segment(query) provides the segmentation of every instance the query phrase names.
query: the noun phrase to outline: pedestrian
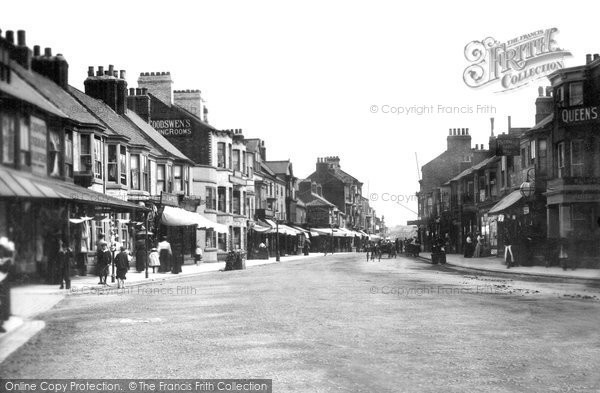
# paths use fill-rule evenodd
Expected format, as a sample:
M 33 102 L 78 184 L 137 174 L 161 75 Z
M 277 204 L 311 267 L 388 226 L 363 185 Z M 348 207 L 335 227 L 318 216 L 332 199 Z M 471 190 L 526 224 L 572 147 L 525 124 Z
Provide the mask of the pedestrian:
M 109 271 L 109 267 L 111 263 L 112 258 L 111 257 L 111 253 L 109 250 L 108 244 L 105 242 L 99 244 L 101 248 L 97 256 L 97 260 L 99 280 L 99 284 L 103 285 L 107 285 L 107 278 Z
M 7 331 L 3 326 L 4 322 L 10 318 L 11 310 L 11 291 L 10 287 L 11 275 L 13 271 L 13 260 L 15 253 L 15 247 L 14 243 L 5 237 L 0 237 L 0 333 L 4 333 Z
M 467 233 L 466 240 L 465 238 L 464 257 L 467 258 L 471 258 L 473 255 L 473 239 L 471 233 Z
M 476 243 L 474 253 L 474 257 L 478 258 L 483 256 L 483 236 L 479 233 L 477 233 L 476 236 Z
M 368 263 L 369 259 L 371 249 L 371 245 L 369 244 L 365 247 L 366 253 L 366 259 Z
M 171 264 L 172 252 L 170 243 L 167 240 L 166 236 L 162 236 L 162 241 L 158 243 L 158 248 L 160 260 L 160 265 L 159 272 L 164 273 L 168 272 L 171 268 Z
M 503 239 L 505 250 L 504 257 L 507 269 L 511 267 L 511 265 L 515 265 L 515 261 L 512 249 L 512 237 L 509 230 L 507 229 L 504 230 Z M 510 253 L 510 261 L 508 260 L 508 256 Z
M 159 254 L 157 248 L 152 248 L 149 257 L 149 267 L 152 267 L 152 273 L 155 273 L 155 270 L 158 266 L 160 269 L 160 259 Z
M 200 246 L 198 244 L 195 250 L 195 256 L 194 254 L 195 264 L 198 265 L 201 261 L 202 263 L 203 253 L 202 249 Z
M 115 258 L 116 271 L 116 275 L 118 286 L 116 287 L 120 289 L 125 288 L 124 284 L 124 280 L 126 280 L 126 274 L 129 269 L 129 255 L 124 246 L 121 246 L 119 254 Z
M 146 240 L 144 236 L 140 236 L 136 241 L 135 246 L 136 272 L 141 272 L 145 270 L 147 262 L 147 257 Z
M 73 256 L 72 250 L 68 247 L 68 243 L 66 239 L 60 239 L 59 242 L 59 248 L 57 262 L 57 266 L 60 283 L 60 289 L 66 288 L 68 291 L 71 287 L 70 270 L 71 264 L 71 260 Z

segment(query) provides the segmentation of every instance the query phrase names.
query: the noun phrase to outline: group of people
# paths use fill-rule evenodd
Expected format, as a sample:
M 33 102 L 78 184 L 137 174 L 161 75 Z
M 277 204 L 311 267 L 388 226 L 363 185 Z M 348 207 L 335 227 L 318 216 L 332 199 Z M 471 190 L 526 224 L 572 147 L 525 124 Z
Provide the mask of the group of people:
M 379 262 L 383 253 L 387 253 L 389 257 L 394 257 L 398 254 L 403 252 L 406 248 L 408 244 L 412 244 L 415 239 L 406 239 L 402 240 L 397 237 L 394 241 L 388 240 L 380 240 L 376 242 L 369 242 L 364 248 L 366 255 L 367 261 L 371 260 L 373 262 L 376 258 Z
M 477 232 L 474 234 L 468 233 L 465 239 L 464 252 L 464 258 L 471 258 L 475 257 L 476 258 L 483 257 L 485 252 L 485 238 L 481 233 Z
M 99 238 L 96 244 L 96 257 L 99 280 L 99 285 L 108 285 L 107 280 L 109 269 L 112 263 L 113 255 L 108 244 L 105 240 L 103 235 L 99 235 Z M 125 287 L 126 274 L 129 269 L 129 263 L 132 257 L 124 246 L 119 246 L 119 252 L 114 257 L 114 264 L 116 272 L 116 277 L 119 289 Z

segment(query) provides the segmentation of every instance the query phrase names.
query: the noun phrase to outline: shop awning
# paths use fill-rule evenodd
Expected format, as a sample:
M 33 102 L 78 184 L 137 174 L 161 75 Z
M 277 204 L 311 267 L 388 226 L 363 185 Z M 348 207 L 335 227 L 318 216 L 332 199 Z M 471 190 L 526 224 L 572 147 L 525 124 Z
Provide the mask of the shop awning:
M 257 222 L 250 228 L 253 230 L 260 233 L 265 233 L 270 231 L 271 229 L 271 227 L 265 224 L 264 224 Z
M 18 198 L 40 200 L 48 199 L 69 201 L 109 208 L 116 212 L 129 212 L 132 210 L 147 210 L 145 207 L 81 187 L 74 184 L 59 180 L 48 178 L 40 178 L 28 173 L 5 167 L 0 167 L 0 198 Z
M 520 190 L 515 190 L 503 198 L 495 205 L 489 210 L 488 214 L 498 214 L 502 212 L 521 200 L 522 196 Z
M 291 227 L 297 231 L 300 233 L 298 234 L 304 234 L 304 236 L 308 239 L 310 235 L 310 232 L 307 230 L 297 226 L 293 225 Z
M 372 234 L 370 235 L 369 236 L 369 240 L 373 241 L 377 241 L 381 239 L 381 237 L 377 235 Z
M 311 232 L 315 232 L 319 234 L 320 235 L 327 235 L 335 237 L 345 237 L 347 236 L 347 232 L 337 228 L 311 228 Z
M 183 209 L 169 206 L 165 206 L 162 214 L 161 221 L 162 224 L 168 226 L 189 226 L 196 225 L 200 228 L 208 228 L 213 229 L 217 232 L 222 233 L 228 233 L 228 226 L 214 222 L 197 213 L 188 211 Z

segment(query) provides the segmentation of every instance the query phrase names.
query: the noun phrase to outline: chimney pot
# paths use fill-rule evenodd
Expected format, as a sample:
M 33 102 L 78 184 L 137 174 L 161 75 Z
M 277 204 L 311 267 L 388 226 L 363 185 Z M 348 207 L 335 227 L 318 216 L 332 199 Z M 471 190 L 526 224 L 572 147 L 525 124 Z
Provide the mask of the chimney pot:
M 546 95 L 547 97 L 551 97 L 552 88 L 549 86 L 548 85 L 545 89 Z
M 108 71 L 110 76 L 113 76 L 114 74 L 114 64 L 113 66 L 112 64 L 108 66 Z
M 7 41 L 11 44 L 14 44 L 14 31 L 10 30 L 8 30 L 6 31 L 6 35 L 5 37 Z
M 114 70 L 112 76 L 116 78 L 118 78 L 118 71 L 116 70 Z
M 119 72 L 120 76 L 119 74 L 120 79 L 126 79 L 126 71 L 124 70 L 120 70 Z
M 24 30 L 18 30 L 17 33 L 17 38 L 18 46 L 26 46 L 26 34 Z
M 449 132 L 449 136 L 453 135 L 452 134 L 452 130 L 450 127 Z
M 154 76 L 155 74 L 156 73 L 152 72 L 151 71 L 150 76 Z
M 539 97 L 543 96 L 543 87 L 539 86 L 538 89 L 538 96 L 541 96 Z
M 128 89 L 129 91 L 129 96 L 134 96 L 135 94 L 136 89 L 134 88 L 130 88 Z
M 34 45 L 33 50 L 33 56 L 35 57 L 39 57 L 41 52 L 40 46 L 38 45 Z
M 94 68 L 93 66 L 89 66 L 88 69 L 88 77 L 93 77 L 94 75 Z
M 593 60 L 595 61 L 600 58 L 600 54 L 597 54 L 597 53 L 593 55 Z
M 136 88 L 134 89 L 135 91 L 135 95 L 137 96 L 142 95 L 142 89 L 140 88 Z
M 51 48 L 47 47 L 45 49 L 44 56 L 46 57 L 50 57 L 52 56 L 52 52 Z
M 98 66 L 97 76 L 103 76 L 104 74 L 104 67 L 102 66 Z
M 586 64 L 587 64 L 591 63 L 592 59 L 592 54 L 586 54 Z
M 509 133 L 512 127 L 511 126 L 511 116 L 508 116 L 508 131 Z
M 147 95 L 147 88 L 142 88 L 141 91 L 142 95 Z
M 469 128 L 466 128 L 466 135 L 469 135 Z

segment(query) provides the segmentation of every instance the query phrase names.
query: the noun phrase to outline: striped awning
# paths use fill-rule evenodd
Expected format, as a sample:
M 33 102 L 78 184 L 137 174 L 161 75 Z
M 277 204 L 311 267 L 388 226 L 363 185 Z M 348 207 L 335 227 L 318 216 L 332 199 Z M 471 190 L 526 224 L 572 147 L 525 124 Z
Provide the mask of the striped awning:
M 145 207 L 81 187 L 74 184 L 59 180 L 48 178 L 40 178 L 28 173 L 0 166 L 0 198 L 15 198 L 39 200 L 61 200 L 79 202 L 79 203 L 111 208 L 116 211 L 147 210 Z

